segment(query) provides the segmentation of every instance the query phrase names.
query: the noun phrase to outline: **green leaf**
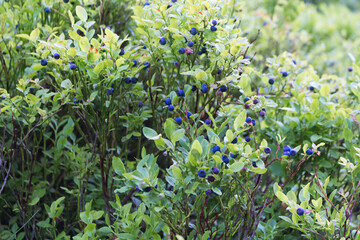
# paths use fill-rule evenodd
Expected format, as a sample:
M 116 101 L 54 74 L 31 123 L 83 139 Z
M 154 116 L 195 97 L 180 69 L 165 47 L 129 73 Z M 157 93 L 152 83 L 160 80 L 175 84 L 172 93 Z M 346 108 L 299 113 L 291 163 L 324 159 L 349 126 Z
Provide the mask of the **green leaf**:
M 244 167 L 244 163 L 243 162 L 239 162 L 237 161 L 230 165 L 230 169 L 234 172 L 238 172 Z
M 85 37 L 81 37 L 79 41 L 79 45 L 82 51 L 88 52 L 89 48 L 90 50 L 90 45 L 89 40 Z
M 243 110 L 236 118 L 234 122 L 234 127 L 235 131 L 239 131 L 239 129 L 243 126 L 244 126 L 245 121 L 246 117 L 246 110 Z
M 353 137 L 353 133 L 352 132 L 349 128 L 345 128 L 344 131 L 344 136 L 347 141 L 351 141 Z
M 190 151 L 192 154 L 193 150 L 194 150 L 198 152 L 198 154 L 202 155 L 203 152 L 202 147 L 199 141 L 196 139 L 193 143 Z
M 68 79 L 65 80 L 61 82 L 61 87 L 67 89 L 71 89 L 73 86 L 72 82 Z
M 115 156 L 114 156 L 112 160 L 112 165 L 115 171 L 120 175 L 126 173 L 126 170 L 124 165 L 120 158 L 119 158 Z
M 104 62 L 99 62 L 95 67 L 93 70 L 94 73 L 98 75 L 103 69 L 105 67 Z
M 79 6 L 76 6 L 76 14 L 80 19 L 81 20 L 85 23 L 87 21 L 88 15 L 86 11 L 83 7 Z
M 171 137 L 171 141 L 174 143 L 175 143 L 181 139 L 185 134 L 185 130 L 183 129 L 178 129 L 180 130 L 176 130 L 175 133 L 174 131 Z
M 288 198 L 282 191 L 278 190 L 275 194 L 277 198 L 281 201 L 285 203 L 288 203 Z
M 150 128 L 146 127 L 143 128 L 143 133 L 145 137 L 151 140 L 155 140 L 159 139 L 160 135 L 161 137 L 160 133 L 159 136 L 156 131 Z
M 164 129 L 166 136 L 170 139 L 172 135 L 175 130 L 175 126 L 174 122 L 170 119 L 167 119 L 164 125 Z
M 179 181 L 183 179 L 182 173 L 180 169 L 178 167 L 174 166 L 171 168 L 171 169 L 175 179 Z

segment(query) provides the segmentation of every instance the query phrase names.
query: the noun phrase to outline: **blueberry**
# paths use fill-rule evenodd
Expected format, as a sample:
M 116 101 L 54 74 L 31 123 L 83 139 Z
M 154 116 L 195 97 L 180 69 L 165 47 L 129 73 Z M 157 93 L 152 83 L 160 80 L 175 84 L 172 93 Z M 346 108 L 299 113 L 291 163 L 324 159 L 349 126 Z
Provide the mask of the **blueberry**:
M 266 147 L 264 150 L 265 153 L 268 154 L 271 152 L 271 148 L 270 147 Z
M 193 115 L 192 114 L 191 112 L 187 112 L 186 116 L 187 114 L 187 118 L 191 118 L 189 117 Z
M 178 125 L 181 125 L 182 121 L 181 117 L 176 117 L 175 120 Z
M 290 151 L 285 151 L 284 150 L 283 155 L 290 156 Z
M 275 81 L 275 79 L 274 78 L 270 78 L 268 81 L 270 85 L 273 85 Z
M 149 62 L 146 62 L 142 65 L 146 66 L 143 68 L 144 70 L 149 68 Z
M 294 60 L 291 61 L 296 65 L 298 63 Z
M 184 47 L 180 47 L 178 51 L 180 55 L 181 54 L 183 54 L 187 51 L 186 50 Z
M 63 0 L 64 3 L 68 3 L 70 1 L 68 0 Z
M 212 148 L 212 152 L 214 153 L 219 152 L 221 152 L 220 147 L 216 145 Z
M 168 108 L 169 111 L 174 111 L 174 106 L 173 105 L 169 105 Z
M 191 91 L 195 92 L 197 90 L 197 86 L 196 85 L 192 85 L 191 87 Z
M 252 118 L 251 117 L 247 117 L 246 119 L 246 123 L 250 124 L 252 122 Z
M 73 103 L 77 104 L 75 103 L 79 103 L 79 100 L 78 102 L 77 97 L 74 97 L 73 102 Z
M 220 172 L 219 168 L 215 167 L 213 168 L 212 169 L 213 174 L 217 174 L 215 175 L 219 174 L 219 170 Z
M 230 143 L 235 144 L 238 142 L 238 138 L 236 136 L 232 141 L 232 142 Z
M 215 25 L 217 25 L 217 21 L 216 20 L 212 20 L 212 24 Z
M 348 69 L 349 72 L 352 72 L 353 70 L 352 66 L 351 68 L 350 66 Z
M 180 89 L 180 91 L 179 89 L 177 95 L 180 97 L 185 97 L 185 93 L 184 90 Z
M 252 121 L 251 121 L 253 126 L 257 125 L 256 124 L 256 122 L 253 118 Z
M 53 57 L 56 59 L 59 59 L 60 58 L 60 54 L 58 53 L 54 53 Z
M 208 91 L 208 87 L 207 84 L 202 84 L 201 86 L 201 90 L 200 88 L 201 92 L 206 93 Z
M 253 103 L 256 104 L 260 101 L 258 100 L 257 98 L 253 100 Z
M 305 212 L 305 210 L 303 208 L 299 207 L 296 211 L 296 213 L 300 216 L 302 216 Z
M 228 156 L 224 155 L 222 157 L 222 161 L 226 164 L 228 164 L 230 160 Z
M 130 61 L 132 62 L 134 67 L 137 66 L 137 61 L 135 60 Z
M 202 53 L 207 53 L 207 51 L 206 47 L 202 47 L 201 52 Z
M 281 71 L 280 73 L 281 73 L 283 77 L 287 77 L 288 75 L 289 74 L 285 71 Z
M 209 182 L 214 182 L 215 181 L 215 177 L 210 175 L 207 177 L 207 178 Z
M 145 45 L 141 48 L 143 49 L 147 49 L 147 47 Z
M 293 156 L 294 156 L 298 153 L 297 152 L 295 149 L 291 149 L 290 151 L 290 155 Z
M 216 72 L 219 76 L 222 72 L 222 70 L 221 69 L 217 69 Z
M 257 166 L 256 162 L 254 161 L 253 160 L 252 165 L 255 169 Z
M 150 192 L 151 191 L 151 187 L 148 187 L 141 189 L 145 192 Z
M 250 99 L 249 97 L 245 97 L 244 102 L 245 103 L 251 100 Z
M 84 32 L 83 32 L 79 29 L 76 31 L 79 36 L 84 37 L 85 36 Z
M 77 68 L 76 64 L 72 63 L 70 65 L 70 69 L 73 70 L 75 70 Z
M 238 156 L 239 155 L 235 154 L 230 153 L 230 157 L 234 159 L 238 157 Z
M 144 106 L 143 102 L 139 101 L 141 102 L 138 102 L 138 107 L 141 108 Z
M 260 116 L 263 117 L 265 116 L 266 112 L 262 110 L 260 112 Z
M 250 142 L 251 141 L 251 137 L 250 136 L 246 136 L 245 139 L 246 142 Z
M 16 28 L 20 27 L 19 26 L 19 24 L 16 24 Z
M 306 152 L 307 155 L 312 155 L 313 154 L 313 150 L 311 149 L 307 149 Z
M 159 41 L 160 45 L 165 45 L 167 42 L 168 41 L 164 38 L 160 38 L 160 39 Z
M 222 85 L 221 87 L 220 85 L 220 91 L 222 92 L 226 92 L 227 90 L 227 86 L 226 85 Z
M 213 190 L 211 189 L 209 189 L 205 191 L 206 195 L 209 196 L 213 193 Z M 177 0 L 175 0 L 175 1 L 176 1 Z
M 47 64 L 47 60 L 45 59 L 41 59 L 40 63 L 42 66 L 46 66 Z
M 171 8 L 172 6 L 170 3 L 168 6 L 167 4 L 167 9 Z
M 286 152 L 286 151 L 290 152 L 291 148 L 289 145 L 287 145 L 283 147 L 283 151 Z
M 213 31 L 217 31 L 217 27 L 213 25 L 213 26 L 210 27 L 210 30 Z
M 119 55 L 124 55 L 125 54 L 125 50 L 123 49 L 121 49 Z
M 198 32 L 196 28 L 191 28 L 190 31 L 191 36 L 192 35 L 196 35 Z
M 174 64 L 175 67 L 179 67 L 180 65 L 180 64 L 177 60 Z
M 250 104 L 246 104 L 244 105 L 245 109 L 249 109 L 250 108 Z
M 141 191 L 139 187 L 137 186 L 136 185 L 135 190 L 136 192 L 140 192 Z
M 132 76 L 131 81 L 134 85 L 135 84 L 137 83 L 138 79 L 139 78 L 133 77 Z
M 173 3 L 176 3 L 178 1 L 176 0 L 172 0 Z
M 314 87 L 312 86 L 310 86 L 309 89 L 310 91 L 314 91 Z
M 49 13 L 51 13 L 51 9 L 50 8 L 46 8 L 45 7 L 44 12 L 48 14 Z
M 113 95 L 114 89 L 112 88 L 108 89 L 107 90 L 107 95 Z
M 128 84 L 132 83 L 131 82 L 131 78 L 130 77 L 126 77 L 125 79 L 125 83 Z
M 210 125 L 211 124 L 211 120 L 210 119 L 206 119 L 205 122 L 206 125 Z
M 35 88 L 30 88 L 29 91 L 31 94 L 35 94 Z
M 151 4 L 149 2 L 145 2 L 143 6 L 146 7 L 144 6 L 149 6 Z
M 198 176 L 202 178 L 206 177 L 206 173 L 204 169 L 203 171 L 202 169 L 198 171 Z
M 166 98 L 165 100 L 165 104 L 168 105 L 172 104 L 171 103 L 171 99 L 170 98 Z

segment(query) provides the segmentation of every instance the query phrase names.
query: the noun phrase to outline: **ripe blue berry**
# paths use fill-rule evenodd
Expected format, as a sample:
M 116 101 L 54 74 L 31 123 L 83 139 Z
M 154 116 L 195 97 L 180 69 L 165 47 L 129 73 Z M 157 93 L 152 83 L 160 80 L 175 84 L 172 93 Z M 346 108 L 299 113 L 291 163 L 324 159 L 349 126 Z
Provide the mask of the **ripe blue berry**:
M 215 25 L 217 25 L 217 21 L 216 20 L 212 20 L 212 24 Z
M 47 64 L 47 60 L 45 59 L 41 59 L 40 63 L 42 66 L 46 66 Z
M 137 186 L 136 185 L 135 190 L 136 192 L 140 192 L 141 191 L 139 187 Z
M 171 103 L 171 99 L 170 98 L 166 98 L 165 100 L 165 104 L 168 105 L 172 104 Z
M 189 41 L 188 44 L 189 47 L 193 47 L 194 46 L 194 42 L 193 41 Z
M 56 59 L 59 59 L 60 58 L 60 54 L 58 53 L 54 53 L 53 57 Z
M 353 70 L 352 66 L 351 68 L 350 66 L 348 69 L 349 72 L 352 72 Z
M 256 168 L 257 166 L 256 162 L 254 160 L 252 163 L 252 166 Z
M 46 8 L 45 7 L 44 12 L 48 14 L 49 13 L 51 13 L 51 9 L 50 8 Z
M 190 31 L 191 36 L 192 35 L 196 35 L 198 32 L 196 28 L 191 28 Z
M 213 190 L 211 189 L 209 189 L 205 191 L 206 195 L 209 196 L 213 193 Z
M 125 50 L 123 49 L 121 49 L 119 55 L 124 55 L 125 54 Z
M 133 77 L 132 76 L 131 81 L 134 85 L 135 84 L 137 83 L 138 79 L 139 78 Z
M 207 53 L 207 51 L 206 47 L 202 47 L 201 52 L 202 53 Z
M 219 151 L 220 152 L 221 152 L 220 147 L 216 145 L 212 148 L 212 152 L 215 153 Z
M 313 150 L 311 149 L 307 149 L 306 152 L 307 155 L 312 155 L 313 154 Z
M 271 77 L 268 81 L 270 85 L 273 85 L 275 81 L 276 80 L 272 78 Z
M 294 60 L 291 61 L 296 65 L 298 63 Z
M 198 171 L 198 176 L 202 178 L 206 177 L 206 173 L 204 169 L 203 171 L 202 169 Z
M 184 54 L 186 51 L 184 47 L 180 47 L 178 51 L 180 55 L 181 54 Z
M 208 91 L 208 87 L 207 84 L 202 84 L 201 86 L 201 90 L 200 88 L 201 92 L 206 93 Z
M 260 101 L 258 100 L 257 98 L 253 100 L 253 103 L 256 104 Z
M 287 77 L 288 75 L 289 74 L 285 71 L 281 71 L 280 73 L 281 73 L 283 77 Z
M 144 6 L 149 6 L 151 4 L 149 2 L 145 2 L 143 6 L 146 7 Z
M 72 63 L 70 65 L 70 69 L 73 70 L 75 70 L 77 68 L 76 64 Z
M 228 164 L 230 160 L 228 156 L 224 155 L 222 157 L 222 161 L 226 164 Z
M 79 103 L 79 100 L 78 102 L 77 97 L 74 97 L 73 102 L 73 103 L 77 104 L 75 103 Z
M 145 62 L 144 65 L 146 67 L 143 68 L 144 70 L 149 68 L 149 62 Z
M 182 121 L 181 117 L 176 117 L 175 120 L 178 125 L 181 125 Z
M 191 112 L 187 112 L 186 116 L 187 114 L 187 118 L 191 118 L 189 117 L 193 115 L 192 114 Z
M 214 176 L 209 175 L 207 178 L 209 182 L 214 182 L 216 180 Z
M 246 123 L 250 124 L 252 122 L 252 118 L 251 117 L 247 117 L 246 119 Z
M 300 216 L 302 216 L 305 212 L 305 210 L 303 208 L 299 207 L 296 211 L 296 213 Z
M 290 156 L 290 151 L 285 151 L 284 150 L 283 155 Z
M 213 168 L 212 169 L 213 174 L 217 174 L 215 175 L 219 174 L 219 168 L 215 167 Z
M 134 67 L 137 66 L 137 61 L 135 60 L 130 61 L 132 62 Z
M 174 106 L 173 105 L 169 105 L 168 108 L 169 111 L 174 111 Z
M 286 152 L 286 151 L 290 152 L 291 148 L 289 145 L 287 145 L 283 147 L 283 151 Z
M 141 189 L 145 192 L 150 192 L 151 191 L 151 187 L 148 187 Z
M 205 122 L 206 125 L 210 125 L 211 124 L 211 120 L 210 119 L 206 119 Z
M 176 0 L 172 0 L 173 3 L 176 3 L 178 1 Z
M 130 77 L 126 77 L 125 79 L 125 83 L 128 84 L 132 83 L 131 82 L 131 78 Z
M 114 89 L 112 87 L 109 89 L 107 89 L 107 95 L 113 95 Z
M 196 85 L 192 85 L 191 90 L 191 91 L 195 92 L 197 90 L 197 86 Z
M 177 60 L 174 64 L 175 67 L 179 67 L 180 65 L 180 64 Z
M 232 141 L 232 142 L 230 143 L 235 144 L 238 142 L 238 138 L 236 136 Z
M 246 142 L 250 142 L 251 141 L 251 137 L 250 136 L 246 136 L 245 139 Z
M 297 153 L 298 152 L 294 149 L 291 149 L 290 154 L 291 156 L 295 156 Z
M 138 107 L 141 108 L 144 106 L 143 102 L 139 101 L 141 102 L 138 102 Z
M 164 38 L 160 38 L 160 39 L 159 41 L 160 45 L 165 45 L 167 42 L 168 41 Z
M 270 147 L 266 147 L 264 150 L 265 153 L 268 154 L 271 152 L 271 148 Z
M 263 110 L 260 111 L 260 116 L 263 117 L 265 116 L 266 112 Z
M 245 97 L 244 102 L 245 103 L 251 100 L 250 99 L 249 97 Z
M 167 9 L 171 8 L 172 6 L 170 3 L 167 7 Z
M 213 31 L 217 31 L 217 27 L 213 25 L 213 26 L 210 27 L 210 30 Z
M 221 69 L 217 69 L 216 73 L 219 75 L 223 72 L 222 71 Z
M 220 91 L 222 92 L 226 92 L 227 90 L 227 86 L 226 85 L 222 85 L 221 87 L 220 85 Z
M 180 89 L 180 91 L 179 89 L 177 95 L 180 97 L 185 97 L 185 93 L 184 90 Z
M 238 156 L 239 155 L 235 154 L 230 153 L 230 157 L 234 159 L 238 157 Z
M 256 122 L 253 118 L 251 121 L 253 126 L 257 125 L 256 124 Z
M 142 49 L 146 49 L 148 48 L 144 45 Z
M 309 89 L 310 91 L 314 91 L 314 87 L 312 86 L 310 86 Z

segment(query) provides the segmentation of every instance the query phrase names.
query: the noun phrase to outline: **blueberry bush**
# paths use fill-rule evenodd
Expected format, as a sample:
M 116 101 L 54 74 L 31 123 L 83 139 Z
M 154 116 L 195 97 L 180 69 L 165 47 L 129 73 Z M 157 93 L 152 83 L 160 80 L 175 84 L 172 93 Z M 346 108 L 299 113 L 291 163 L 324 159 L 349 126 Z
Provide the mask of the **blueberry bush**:
M 360 63 L 358 21 L 360 17 L 359 6 L 356 1 L 198 0 L 153 0 L 149 1 L 127 0 L 63 0 L 49 1 L 0 0 L 0 118 L 0 203 L 0 239 L 273 239 L 360 239 L 360 143 L 359 139 Z

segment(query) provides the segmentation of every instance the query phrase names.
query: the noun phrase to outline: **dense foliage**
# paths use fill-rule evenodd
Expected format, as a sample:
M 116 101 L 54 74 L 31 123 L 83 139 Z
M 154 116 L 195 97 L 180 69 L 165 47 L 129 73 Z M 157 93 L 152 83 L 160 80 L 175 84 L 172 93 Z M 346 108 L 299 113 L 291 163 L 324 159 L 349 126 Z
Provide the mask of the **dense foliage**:
M 92 0 L 48 0 L 38 1 L 10 0 L 0 2 L 0 118 L 0 204 L 0 239 L 277 239 L 360 239 L 360 156 L 359 137 L 360 59 L 359 7 L 357 1 L 205 0 L 98 1 Z

